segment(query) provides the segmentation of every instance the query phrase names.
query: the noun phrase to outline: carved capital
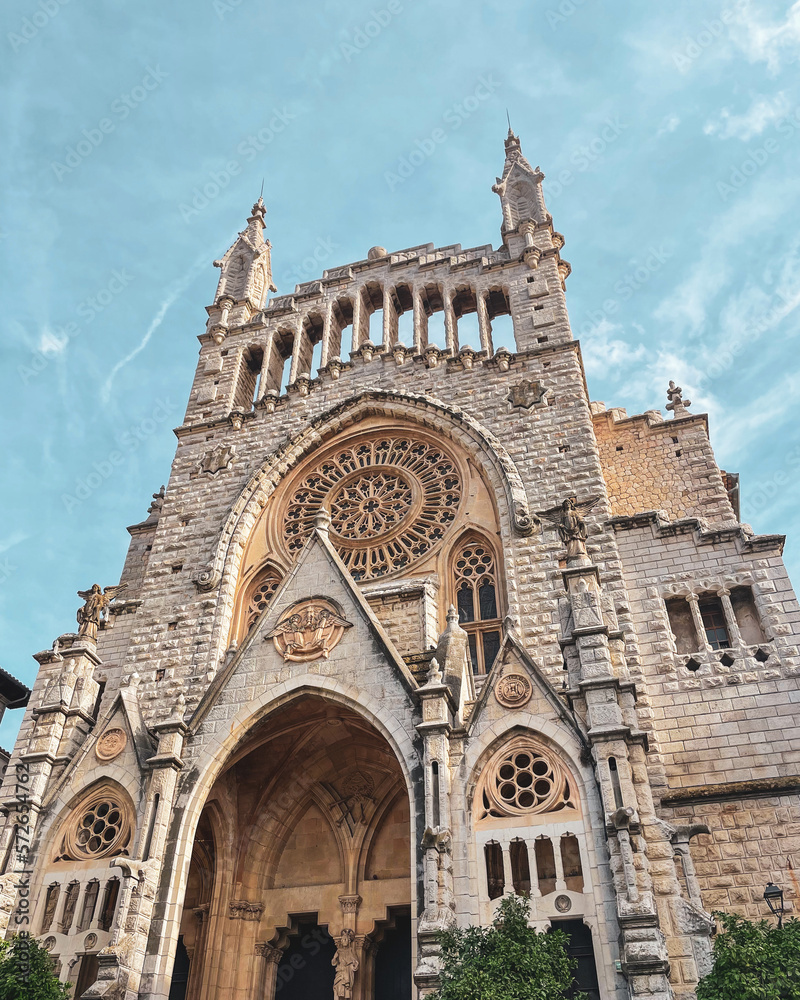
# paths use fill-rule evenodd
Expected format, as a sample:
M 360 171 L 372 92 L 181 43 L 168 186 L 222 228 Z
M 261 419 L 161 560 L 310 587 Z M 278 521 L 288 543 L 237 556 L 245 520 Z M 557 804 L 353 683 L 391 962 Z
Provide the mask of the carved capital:
M 352 895 L 340 895 L 338 898 L 343 914 L 356 914 L 362 901 L 362 897 L 357 894 Z
M 259 902 L 252 902 L 244 900 L 232 900 L 229 904 L 229 918 L 257 921 L 259 920 L 264 909 L 264 904 Z

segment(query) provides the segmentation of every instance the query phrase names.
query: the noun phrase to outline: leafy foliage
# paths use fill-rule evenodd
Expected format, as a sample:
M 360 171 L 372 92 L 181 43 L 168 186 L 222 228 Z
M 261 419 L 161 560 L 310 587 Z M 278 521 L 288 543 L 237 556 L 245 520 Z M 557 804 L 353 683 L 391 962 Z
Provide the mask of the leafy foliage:
M 716 912 L 715 916 L 722 926 L 722 931 L 717 934 L 713 948 L 714 965 L 712 971 L 700 982 L 697 992 L 698 1000 L 800 1000 L 800 921 L 791 918 L 781 929 L 766 921 L 752 922 L 735 915 Z
M 562 932 L 540 933 L 528 926 L 530 903 L 526 897 L 508 896 L 502 900 L 495 923 L 487 928 L 473 926 L 441 933 L 440 938 L 443 968 L 440 989 L 433 995 L 432 1000 L 562 1000 L 573 983 L 573 973 L 576 963 L 566 952 L 567 936 Z
M 67 984 L 61 983 L 55 973 L 52 960 L 46 950 L 32 937 L 21 935 L 5 941 L 0 940 L 0 1000 L 68 1000 L 72 987 Z

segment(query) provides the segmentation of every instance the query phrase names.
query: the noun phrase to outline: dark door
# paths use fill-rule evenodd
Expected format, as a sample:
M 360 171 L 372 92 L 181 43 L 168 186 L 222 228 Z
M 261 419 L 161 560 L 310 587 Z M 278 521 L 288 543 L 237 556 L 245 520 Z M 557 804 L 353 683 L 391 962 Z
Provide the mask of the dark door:
M 275 1000 L 331 1000 L 333 995 L 334 969 L 332 962 L 337 947 L 327 930 L 314 923 L 300 924 L 298 934 L 291 936 L 289 946 L 284 952 L 277 970 Z
M 569 955 L 577 960 L 577 967 L 574 974 L 575 980 L 572 988 L 566 996 L 571 997 L 580 992 L 584 992 L 589 1000 L 600 1000 L 599 988 L 591 932 L 590 928 L 580 920 L 553 921 L 552 930 L 563 930 L 568 935 L 569 941 L 567 949 Z
M 411 915 L 401 915 L 396 918 L 395 927 L 387 930 L 383 939 L 378 943 L 375 959 L 375 987 L 374 996 L 375 1000 L 410 1000 L 412 992 L 411 953 Z
M 97 955 L 84 955 L 81 959 L 81 963 L 74 994 L 75 1000 L 80 1000 L 84 992 L 96 981 L 99 968 L 99 964 Z
M 169 1000 L 185 1000 L 190 967 L 190 961 L 182 934 L 178 939 L 173 967 L 169 996 Z

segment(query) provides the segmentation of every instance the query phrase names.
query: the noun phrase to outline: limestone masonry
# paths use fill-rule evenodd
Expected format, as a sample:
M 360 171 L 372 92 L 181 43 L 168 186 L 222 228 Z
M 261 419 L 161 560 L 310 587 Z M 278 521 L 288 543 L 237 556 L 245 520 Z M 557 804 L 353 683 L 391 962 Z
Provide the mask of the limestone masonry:
M 579 346 L 571 337 L 564 288 L 570 268 L 542 196 L 543 173 L 529 165 L 509 130 L 503 174 L 494 186 L 502 208 L 501 246 L 382 249 L 275 296 L 262 199 L 222 261 L 170 478 L 132 534 L 119 585 L 82 590 L 77 629 L 35 656 L 40 668 L 4 781 L 0 914 L 9 934 L 25 929 L 42 941 L 77 997 L 128 1000 L 410 1000 L 435 991 L 439 966 L 437 931 L 491 919 L 504 893 L 529 893 L 536 927 L 563 927 L 578 960 L 578 984 L 593 1000 L 690 998 L 709 963 L 713 909 L 767 917 L 763 888 L 772 880 L 795 900 L 791 856 L 800 849 L 797 603 L 781 559 L 783 536 L 759 536 L 738 520 L 738 476 L 718 469 L 706 421 L 671 383 L 667 408 L 636 416 L 589 401 Z

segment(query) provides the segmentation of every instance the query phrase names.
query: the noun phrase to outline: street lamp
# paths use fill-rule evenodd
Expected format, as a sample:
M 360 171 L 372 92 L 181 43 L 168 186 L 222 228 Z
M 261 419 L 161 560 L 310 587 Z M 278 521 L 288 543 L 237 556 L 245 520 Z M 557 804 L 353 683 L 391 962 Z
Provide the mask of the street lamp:
M 763 897 L 772 913 L 778 917 L 778 928 L 782 928 L 782 919 L 784 912 L 783 890 L 770 881 L 767 885 Z

